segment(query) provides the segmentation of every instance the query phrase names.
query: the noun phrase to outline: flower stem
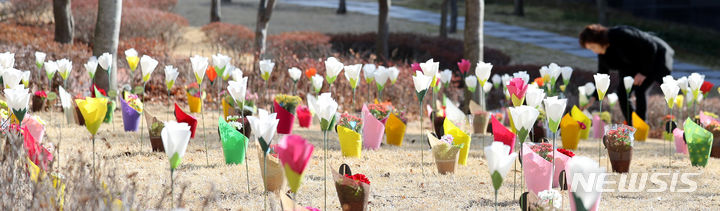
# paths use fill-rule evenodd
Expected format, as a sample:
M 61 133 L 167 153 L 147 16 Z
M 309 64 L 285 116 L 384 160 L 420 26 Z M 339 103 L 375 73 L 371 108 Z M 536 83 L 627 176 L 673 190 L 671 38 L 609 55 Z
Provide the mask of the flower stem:
M 495 196 L 495 202 L 494 206 L 496 211 L 498 210 L 497 204 L 498 206 L 497 198 L 498 194 L 498 190 L 495 190 L 494 194 Z
M 141 116 L 144 116 L 144 109 L 143 112 L 140 113 L 141 117 L 140 118 L 141 124 L 141 128 L 139 132 L 141 134 L 141 138 L 139 141 L 140 147 L 142 146 L 142 142 L 144 138 L 143 129 L 144 131 L 144 124 L 145 122 L 143 117 Z M 146 83 L 143 83 L 143 90 L 141 100 L 141 104 L 145 105 L 144 104 L 144 100 L 145 90 Z
M 424 159 L 424 142 L 423 123 L 423 111 L 422 102 L 420 99 L 419 103 L 419 107 L 420 113 L 419 112 L 420 120 L 420 135 L 421 153 L 421 158 L 420 167 L 423 175 L 425 175 L 424 172 L 424 165 L 423 167 Z
M 264 201 L 264 209 L 262 210 L 267 210 L 267 194 L 268 188 L 267 190 L 268 185 L 267 167 L 267 152 L 265 152 L 263 158 L 264 167 L 263 168 L 263 178 L 265 189 L 264 193 L 263 191 Z
M 602 138 L 601 138 L 598 143 L 598 163 L 600 163 L 601 158 Z M 598 115 L 602 115 L 602 100 L 599 100 L 599 110 L 600 114 Z M 553 158 L 555 158 L 554 155 Z
M 324 175 L 323 185 L 324 187 L 324 206 L 323 210 L 327 210 L 327 130 L 323 129 L 323 136 L 324 152 L 324 156 L 323 160 L 324 164 L 323 163 Z
M 173 192 L 174 190 L 174 176 L 173 178 L 174 173 L 174 169 L 170 168 L 172 169 L 170 169 L 171 173 L 170 177 L 171 181 L 171 190 L 170 194 L 171 208 L 175 207 L 174 206 Z
M 93 169 L 92 168 L 93 175 L 93 179 L 95 176 L 95 172 L 96 174 L 95 169 L 95 136 L 93 135 L 91 135 L 92 142 L 93 148 L 93 161 L 92 165 Z

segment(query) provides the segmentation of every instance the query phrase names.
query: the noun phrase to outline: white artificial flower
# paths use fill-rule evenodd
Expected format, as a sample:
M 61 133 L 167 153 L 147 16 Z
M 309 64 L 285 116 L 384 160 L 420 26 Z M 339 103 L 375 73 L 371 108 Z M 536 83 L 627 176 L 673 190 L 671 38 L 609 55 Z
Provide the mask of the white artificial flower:
M 552 131 L 556 131 L 566 109 L 567 103 L 567 99 L 560 99 L 556 96 L 551 97 L 547 97 L 544 101 L 545 110 L 548 121 Z
M 603 100 L 604 96 L 608 89 L 610 84 L 610 76 L 607 74 L 598 73 L 593 76 L 596 84 L 598 84 L 596 88 L 599 100 Z
M 336 101 L 331 97 L 331 93 L 322 93 L 317 99 L 314 106 L 316 114 L 321 121 L 325 121 L 330 123 L 335 116 L 337 112 L 338 105 Z M 322 128 L 322 122 L 321 125 L 321 130 L 326 131 L 331 128 Z M 331 125 L 325 126 L 330 127 Z
M 237 102 L 244 102 L 245 100 L 245 96 L 247 92 L 247 84 L 248 78 L 244 76 L 241 80 L 237 81 L 230 81 L 229 80 L 227 89 L 233 99 Z
M 618 99 L 618 95 L 615 93 L 611 93 L 607 95 L 608 102 L 611 107 L 615 105 L 617 103 Z
M 36 65 L 40 67 L 44 62 L 46 57 L 46 53 L 38 51 L 35 52 L 35 57 Z
M 699 90 L 702 85 L 704 81 L 705 76 L 697 73 L 691 73 L 691 74 L 688 78 L 688 84 L 691 91 L 695 92 L 699 91 Z M 698 94 L 693 94 L 696 95 Z
M 70 109 L 72 105 L 72 98 L 70 94 L 61 86 L 59 86 L 59 94 L 61 102 L 63 109 Z
M 486 94 L 487 93 L 492 89 L 493 85 L 491 82 L 486 82 L 485 87 L 484 85 L 483 90 Z
M 595 85 L 591 82 L 586 83 L 583 87 L 585 92 L 584 92 L 586 96 L 592 94 L 596 89 Z
M 430 84 L 432 81 L 432 77 L 427 76 L 422 73 L 416 70 L 416 74 L 412 77 L 414 85 L 415 91 L 418 93 L 425 91 L 429 88 Z
M 219 53 L 215 55 L 212 55 L 212 59 L 213 65 L 216 70 L 216 71 L 224 73 L 225 70 L 227 70 L 226 68 L 229 63 L 231 60 L 231 58 L 225 55 Z
M 89 75 L 90 75 L 91 79 L 93 79 L 95 75 L 97 69 L 98 63 L 97 57 L 93 56 L 88 59 L 88 60 L 84 65 L 85 68 Z
M 70 60 L 66 59 L 61 59 L 57 61 L 56 61 L 58 68 L 57 72 L 58 72 L 63 80 L 66 80 L 69 76 L 72 70 L 72 63 Z
M 288 73 L 290 77 L 293 81 L 293 82 L 297 82 L 300 78 L 302 74 L 302 71 L 299 69 L 295 67 L 293 67 L 288 69 Z
M 15 57 L 14 59 L 15 54 L 14 53 L 6 52 L 4 53 L 0 53 L 0 69 L 9 69 L 14 67 Z
M 684 76 L 680 78 L 677 81 L 679 87 L 682 92 L 685 93 L 690 90 L 689 89 L 688 81 L 687 77 Z
M 266 142 L 270 142 L 276 134 L 279 119 L 276 118 L 277 113 L 270 113 L 266 110 L 262 109 L 258 109 L 258 117 L 252 116 L 247 117 L 253 132 L 257 138 L 262 138 Z
M 398 78 L 399 74 L 399 69 L 398 71 L 397 67 L 394 66 L 392 67 L 387 68 L 388 74 L 389 74 L 389 78 L 391 82 L 391 84 L 395 84 Z
M 322 89 L 323 83 L 324 78 L 321 76 L 317 74 L 313 76 L 312 79 L 313 89 L 314 87 L 315 92 L 319 92 Z
M 166 87 L 169 91 L 172 87 L 176 79 L 179 74 L 178 70 L 171 65 L 167 65 L 169 66 L 165 66 L 164 70 L 165 72 L 165 81 Z
M 476 67 L 475 72 L 477 79 L 481 86 L 485 86 L 484 85 L 490 77 L 491 71 L 493 66 L 491 63 L 478 62 Z
M 146 55 L 143 55 L 140 60 L 141 69 L 142 73 L 142 81 L 145 82 L 149 81 L 150 78 L 152 74 L 156 68 L 158 64 L 158 61 Z
M 670 108 L 672 108 L 674 104 L 676 98 L 680 89 L 676 81 L 666 81 L 666 82 L 660 85 L 660 87 L 663 93 L 667 103 Z
M 344 64 L 342 63 L 334 57 L 330 57 L 325 60 L 326 73 L 326 79 L 330 85 L 332 85 L 342 70 L 344 66 Z
M 502 79 L 500 75 L 494 74 L 491 79 L 492 83 L 497 86 L 500 86 L 502 83 Z
M 452 78 L 452 74 L 451 70 L 447 69 L 446 69 L 440 72 L 440 79 L 442 83 L 446 84 L 450 82 Z
M 30 77 L 31 76 L 31 72 L 29 71 L 22 71 L 21 80 L 21 81 L 26 89 L 27 87 L 28 89 Z
M 433 59 L 430 59 L 424 63 L 421 63 L 419 64 L 422 70 L 424 75 L 428 76 L 433 78 L 433 83 L 436 79 L 436 76 L 438 72 L 439 66 L 439 62 L 434 62 Z M 434 87 L 434 84 L 431 83 L 430 87 Z
M 531 130 L 539 114 L 539 111 L 533 107 L 529 106 L 518 106 L 514 107 L 509 108 L 516 130 L 521 130 L 523 129 L 529 131 Z
M 567 172 L 568 184 L 579 184 L 576 186 L 571 186 L 570 191 L 577 197 L 581 199 L 583 207 L 588 210 L 594 205 L 596 201 L 600 199 L 600 194 L 599 190 L 602 190 L 602 188 L 604 181 L 600 181 L 605 178 L 599 175 L 605 172 L 605 168 L 600 167 L 598 163 L 592 159 L 584 156 L 575 156 L 566 164 Z M 577 180 L 582 181 L 593 181 L 589 186 L 582 185 L 578 182 L 573 182 Z M 580 204 L 576 204 L 575 206 L 580 206 Z
M 521 78 L 525 84 L 528 84 L 530 79 L 530 78 L 526 71 L 518 71 L 520 72 L 513 73 L 513 78 Z
M 198 84 L 202 84 L 208 65 L 208 58 L 197 55 L 194 56 L 190 58 L 191 64 L 194 74 L 194 75 Z
M 627 92 L 629 93 L 631 90 L 634 82 L 634 78 L 630 76 L 625 76 L 623 79 L 624 86 Z
M 54 61 L 47 61 L 46 63 L 45 61 L 44 68 L 47 76 L 51 81 L 52 79 L 52 78 L 58 70 L 58 66 L 56 62 Z M 4 75 L 4 72 L 3 73 Z
M 529 87 L 526 92 L 525 98 L 526 102 L 527 105 L 533 108 L 538 108 L 538 106 L 541 106 L 542 102 L 545 97 L 544 89 L 540 89 L 534 86 L 529 86 Z
M 376 70 L 376 65 L 374 64 L 365 64 L 363 67 L 364 79 L 365 77 L 366 83 L 370 84 L 369 83 L 374 79 L 374 73 Z
M 384 87 L 388 79 L 389 81 L 390 73 L 386 68 L 385 68 L 381 66 L 375 71 L 374 81 L 375 80 L 377 85 L 380 87 Z
M 99 58 L 98 56 L 98 62 L 101 67 L 102 68 L 107 71 L 109 71 L 112 66 L 113 62 L 113 55 L 106 52 L 107 53 L 103 53 Z
M 22 71 L 18 70 L 14 68 L 9 68 L 11 69 L 6 69 L 2 76 L 3 82 L 4 85 L 5 83 L 5 88 L 13 88 L 18 87 L 22 88 L 21 84 L 22 80 L 22 75 L 23 75 Z
M 466 76 L 464 80 L 466 86 L 470 92 L 475 92 L 476 88 L 478 83 L 477 78 L 476 76 Z
M 11 109 L 16 111 L 27 110 L 29 101 L 31 94 L 29 93 L 29 89 L 24 88 L 20 86 L 15 86 L 12 88 L 8 88 L 4 89 L 6 101 L 7 101 L 7 106 Z
M 563 79 L 564 84 L 567 85 L 569 82 L 573 72 L 573 70 L 572 68 L 568 66 L 565 66 L 560 68 L 561 72 L 561 75 Z
M 350 65 L 344 66 L 344 70 L 345 70 L 344 74 L 346 79 L 349 81 L 351 88 L 355 89 L 358 86 L 360 78 L 360 73 L 362 68 L 362 64 L 353 64 L 355 65 Z
M 191 136 L 191 127 L 186 123 L 179 123 L 175 121 L 168 121 L 164 122 L 164 126 L 161 132 L 161 137 L 166 154 L 170 160 L 171 168 L 175 169 L 184 155 L 186 151 L 189 140 Z
M 261 74 L 262 79 L 266 81 L 269 79 L 272 72 L 274 68 L 275 64 L 275 63 L 268 59 L 264 59 L 266 60 L 261 60 L 259 63 Z
M 491 175 L 497 172 L 502 179 L 506 176 L 517 157 L 517 152 L 510 153 L 511 148 L 501 142 L 494 141 L 491 145 L 484 147 L 485 156 L 487 163 L 489 171 Z M 495 188 L 499 190 L 499 187 Z

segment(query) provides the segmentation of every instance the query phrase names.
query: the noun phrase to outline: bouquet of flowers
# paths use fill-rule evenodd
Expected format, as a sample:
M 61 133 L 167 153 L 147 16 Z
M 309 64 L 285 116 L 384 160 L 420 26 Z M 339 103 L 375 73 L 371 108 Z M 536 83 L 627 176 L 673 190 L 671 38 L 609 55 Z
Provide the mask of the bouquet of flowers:
M 404 123 L 407 124 L 408 121 L 408 117 L 407 119 L 405 111 L 402 111 L 396 108 L 393 108 L 392 113 L 395 116 Z
M 43 109 L 44 104 L 48 96 L 47 95 L 45 91 L 40 90 L 35 92 L 32 98 L 32 105 L 31 109 L 33 112 L 37 112 Z
M 342 126 L 347 128 L 350 129 L 355 132 L 360 133 L 362 128 L 362 122 L 360 118 L 349 114 L 350 113 L 344 112 L 345 113 L 341 114 L 340 118 L 337 124 L 338 126 Z
M 140 117 L 143 110 L 143 106 L 140 100 L 137 95 L 125 92 L 124 99 L 121 99 L 121 105 L 124 128 L 125 131 L 136 131 L 140 123 Z
M 143 111 L 143 105 L 140 99 L 137 95 L 133 94 L 130 94 L 126 93 L 125 98 L 126 101 L 128 105 L 129 106 L 136 110 L 136 111 L 141 112 Z
M 548 143 L 538 143 L 540 144 L 533 145 L 530 147 L 532 151 L 536 153 L 549 162 L 552 162 L 553 160 L 553 148 L 552 144 Z
M 633 145 L 633 135 L 636 129 L 627 125 L 616 125 L 614 126 L 606 127 L 605 136 L 605 140 L 604 140 L 606 147 L 610 150 L 621 152 L 631 150 Z
M 363 124 L 362 131 L 363 147 L 374 150 L 379 148 L 385 133 L 385 119 L 390 113 L 388 109 L 384 106 L 375 104 L 373 105 L 364 105 L 362 109 L 362 120 Z M 370 107 L 373 107 L 372 112 Z
M 274 103 L 274 109 L 277 114 L 277 117 L 279 120 L 277 127 L 277 133 L 282 134 L 291 134 L 293 128 L 295 116 L 296 108 L 299 103 L 303 101 L 299 96 L 296 96 L 280 94 L 275 96 Z
M 312 115 L 308 107 L 306 106 L 300 105 L 302 106 L 298 106 L 296 110 L 296 115 L 299 122 L 299 125 L 304 128 L 309 128 L 312 122 Z
M 226 119 L 227 123 L 231 126 L 236 130 L 241 132 L 242 131 L 243 123 L 241 122 L 242 120 L 240 116 L 227 116 Z
M 275 102 L 281 107 L 287 111 L 293 114 L 295 114 L 296 108 L 299 103 L 303 101 L 302 100 L 299 96 L 280 94 L 275 96 Z
M 336 172 L 333 172 L 335 183 L 335 185 L 339 200 L 341 204 L 342 210 L 347 210 L 358 211 L 367 210 L 370 192 L 370 181 L 365 175 L 361 174 L 352 174 L 346 171 L 344 175 Z
M 192 83 L 186 87 L 186 91 L 188 94 L 188 95 L 199 98 L 202 97 L 202 93 L 200 88 L 198 84 L 195 82 Z
M 200 113 L 202 108 L 202 102 L 205 97 L 205 92 L 202 91 L 197 83 L 194 82 L 192 83 L 186 87 L 187 97 L 188 102 L 190 109 L 191 112 L 196 113 Z
M 378 120 L 382 121 L 386 119 L 389 115 L 393 109 L 392 106 L 390 106 L 379 104 L 370 104 L 366 107 L 368 108 L 370 113 Z
M 337 129 L 342 155 L 348 157 L 361 157 L 362 142 L 362 138 L 361 134 L 362 130 L 362 119 L 358 117 L 349 114 L 346 112 L 341 114 L 340 118 L 337 124 Z
M 562 205 L 562 197 L 559 191 L 552 189 L 542 191 L 537 194 L 537 200 L 531 204 L 530 210 L 560 210 Z
M 716 121 L 713 121 L 706 125 L 705 129 L 712 133 L 713 135 L 713 142 L 712 149 L 710 155 L 711 157 L 720 158 L 720 122 Z
M 238 116 L 228 116 L 224 122 L 222 118 L 219 119 L 218 126 L 218 130 L 222 144 L 223 154 L 225 158 L 226 164 L 242 164 L 244 161 L 246 151 L 247 143 L 247 138 L 243 135 L 241 130 L 243 126 L 242 119 Z

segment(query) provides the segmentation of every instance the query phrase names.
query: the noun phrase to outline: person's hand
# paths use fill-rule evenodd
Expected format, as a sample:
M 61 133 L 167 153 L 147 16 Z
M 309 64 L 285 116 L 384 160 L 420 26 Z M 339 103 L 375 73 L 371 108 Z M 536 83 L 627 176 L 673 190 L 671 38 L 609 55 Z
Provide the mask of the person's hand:
M 647 77 L 640 73 L 637 73 L 634 78 L 634 82 L 633 85 L 638 86 L 639 86 L 643 83 L 646 78 Z

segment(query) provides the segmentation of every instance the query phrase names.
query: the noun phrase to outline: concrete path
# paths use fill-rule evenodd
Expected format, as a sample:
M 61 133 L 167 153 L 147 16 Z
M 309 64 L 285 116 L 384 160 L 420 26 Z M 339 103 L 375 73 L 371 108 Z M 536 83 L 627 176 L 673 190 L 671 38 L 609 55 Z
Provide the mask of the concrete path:
M 491 21 L 484 21 L 484 27 L 485 35 L 491 36 L 534 45 L 563 52 L 580 57 L 596 59 L 596 55 L 592 52 L 579 46 L 577 38 L 558 34 L 541 30 L 538 30 Z M 440 14 L 429 11 L 408 8 L 400 6 L 392 6 L 390 9 L 390 18 L 400 19 L 436 25 L 440 25 Z M 693 72 L 697 72 L 706 75 L 706 80 L 710 81 L 715 84 L 720 84 L 720 71 L 693 64 L 681 62 L 676 60 L 674 64 L 673 76 L 677 77 L 686 76 Z M 370 2 L 347 1 L 347 11 L 352 12 L 369 15 L 378 15 L 378 2 Z M 333 8 L 337 8 L 338 4 L 338 0 L 281 0 L 279 3 L 291 4 L 312 7 Z M 464 26 L 464 17 L 458 17 L 458 29 L 462 30 Z

